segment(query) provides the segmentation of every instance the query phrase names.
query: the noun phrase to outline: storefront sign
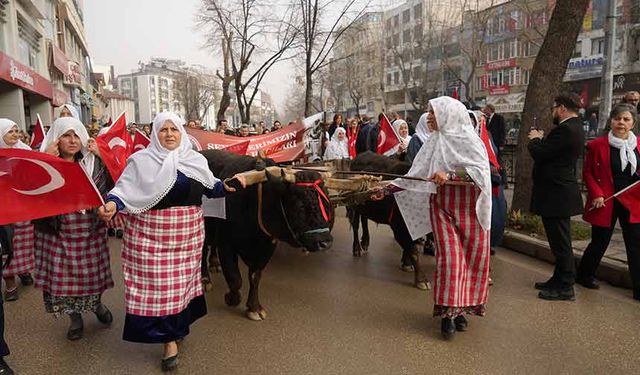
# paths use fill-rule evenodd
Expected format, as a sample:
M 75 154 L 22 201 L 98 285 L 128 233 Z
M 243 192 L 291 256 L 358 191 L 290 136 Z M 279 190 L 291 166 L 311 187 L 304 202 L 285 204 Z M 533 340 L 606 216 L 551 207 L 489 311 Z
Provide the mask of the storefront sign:
M 597 57 L 590 57 L 570 60 L 568 65 L 568 69 L 581 69 L 585 68 L 598 67 L 604 65 L 604 59 L 601 55 Z
M 492 95 L 505 95 L 510 93 L 510 86 L 508 85 L 502 85 L 500 86 L 490 86 L 489 89 L 489 94 Z
M 31 69 L 5 54 L 0 51 L 0 78 L 22 88 L 40 95 L 49 99 L 52 99 L 52 85 L 48 80 Z
M 52 105 L 57 107 L 69 102 L 70 95 L 69 97 L 69 95 L 66 91 L 55 89 L 53 91 Z
M 490 103 L 494 105 L 496 109 L 496 113 L 522 113 L 524 109 L 525 93 L 518 93 L 514 94 L 503 95 L 495 97 L 487 97 L 487 103 Z
M 51 60 L 53 66 L 61 73 L 65 76 L 69 74 L 69 61 L 64 53 L 56 45 L 51 44 L 51 49 L 52 53 Z
M 601 76 L 604 62 L 604 58 L 601 56 L 592 56 L 583 58 L 573 59 L 569 62 L 565 76 L 565 81 L 573 81 L 593 78 Z
M 512 59 L 504 60 L 493 62 L 486 64 L 485 69 L 486 71 L 502 69 L 507 68 L 511 68 L 516 66 L 516 60 L 517 59 L 513 58 Z
M 82 86 L 82 76 L 79 64 L 70 60 L 68 63 L 68 73 L 64 77 L 64 84 L 72 86 Z

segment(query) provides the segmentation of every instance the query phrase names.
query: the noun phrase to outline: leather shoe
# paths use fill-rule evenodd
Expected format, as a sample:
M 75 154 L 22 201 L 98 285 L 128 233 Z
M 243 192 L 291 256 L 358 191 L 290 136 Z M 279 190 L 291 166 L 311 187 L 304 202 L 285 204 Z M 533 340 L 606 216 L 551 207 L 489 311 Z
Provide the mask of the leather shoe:
M 456 330 L 460 332 L 466 331 L 468 327 L 468 322 L 466 318 L 462 315 L 458 315 L 454 320 Z
M 71 322 L 70 326 L 67 333 L 67 339 L 71 341 L 80 340 L 83 336 L 83 322 L 81 314 L 77 313 L 74 313 L 69 315 Z
M 575 293 L 573 287 L 562 289 L 552 289 L 544 290 L 540 291 L 538 297 L 545 300 L 554 301 L 575 301 Z
M 96 318 L 97 316 L 98 321 L 105 325 L 111 325 L 113 321 L 113 316 L 109 309 L 103 304 L 101 304 L 97 309 L 95 312 Z
M 451 340 L 454 336 L 456 332 L 456 327 L 452 318 L 442 318 L 441 325 L 441 333 L 444 339 L 447 340 Z
M 34 284 L 34 280 L 31 274 L 22 274 L 24 275 L 19 275 L 19 277 L 23 286 L 29 286 Z
M 168 372 L 173 370 L 177 368 L 178 364 L 178 354 L 174 355 L 174 356 L 162 359 L 161 366 L 162 371 L 164 372 Z
M 10 367 L 4 360 L 4 358 L 0 357 L 0 375 L 12 375 L 15 373 L 14 372 Z
M 600 289 L 600 285 L 596 283 L 592 280 L 582 280 L 578 279 L 577 281 L 576 279 L 576 283 L 588 289 L 591 289 L 595 290 Z
M 541 282 L 536 282 L 534 285 L 535 289 L 540 290 L 545 290 L 554 289 L 555 286 L 552 279 L 547 280 L 549 281 Z

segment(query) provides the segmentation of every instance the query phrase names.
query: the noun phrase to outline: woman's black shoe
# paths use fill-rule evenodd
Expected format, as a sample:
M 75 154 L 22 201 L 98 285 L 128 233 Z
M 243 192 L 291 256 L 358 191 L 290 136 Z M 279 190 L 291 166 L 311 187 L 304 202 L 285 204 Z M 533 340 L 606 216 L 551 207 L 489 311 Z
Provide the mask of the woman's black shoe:
M 3 357 L 0 357 L 0 375 L 12 375 L 15 373 L 14 372 L 6 362 L 5 362 Z
M 458 316 L 454 319 L 454 321 L 456 330 L 462 332 L 462 331 L 466 331 L 468 327 L 468 322 L 464 316 L 462 315 Z
M 34 284 L 34 279 L 32 278 L 31 274 L 22 274 L 24 275 L 19 275 L 19 277 L 23 286 L 29 286 Z
M 590 289 L 595 290 L 600 289 L 600 285 L 599 285 L 592 280 L 584 280 L 578 279 L 577 278 L 576 283 L 588 289 Z
M 114 237 L 115 235 L 115 229 L 111 228 L 109 228 L 107 232 L 108 236 L 110 237 Z
M 103 304 L 99 304 L 101 305 L 96 309 L 95 314 L 99 322 L 106 325 L 111 325 L 113 321 L 113 316 L 109 309 Z
M 123 230 L 118 229 L 116 232 L 116 236 L 118 239 L 122 239 L 123 237 Z
M 71 324 L 68 330 L 67 335 L 68 340 L 73 341 L 81 339 L 83 336 L 83 323 L 81 314 L 77 313 L 70 314 Z
M 161 364 L 161 368 L 163 372 L 168 372 L 173 370 L 177 368 L 178 364 L 178 356 L 177 354 L 173 356 L 163 359 L 162 360 Z
M 449 340 L 452 339 L 456 332 L 456 327 L 452 318 L 442 318 L 441 327 L 441 331 L 442 335 L 445 340 Z

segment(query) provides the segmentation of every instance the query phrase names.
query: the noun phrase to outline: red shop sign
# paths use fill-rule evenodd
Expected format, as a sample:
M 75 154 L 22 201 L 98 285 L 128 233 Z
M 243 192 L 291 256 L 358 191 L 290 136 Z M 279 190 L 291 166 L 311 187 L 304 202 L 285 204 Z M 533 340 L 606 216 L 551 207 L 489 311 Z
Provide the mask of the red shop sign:
M 51 46 L 52 56 L 52 64 L 58 71 L 64 75 L 69 75 L 69 61 L 64 53 L 56 46 L 52 44 Z
M 4 53 L 0 52 L 0 79 L 4 80 L 29 91 L 50 99 L 52 98 L 52 86 L 49 80 L 40 75 L 28 67 L 22 64 Z
M 486 71 L 495 70 L 514 67 L 516 66 L 516 60 L 517 59 L 513 58 L 512 59 L 497 61 L 486 64 L 485 69 Z
M 490 95 L 502 95 L 509 94 L 510 92 L 510 86 L 508 85 L 504 85 L 500 86 L 493 86 L 489 87 L 489 91 Z

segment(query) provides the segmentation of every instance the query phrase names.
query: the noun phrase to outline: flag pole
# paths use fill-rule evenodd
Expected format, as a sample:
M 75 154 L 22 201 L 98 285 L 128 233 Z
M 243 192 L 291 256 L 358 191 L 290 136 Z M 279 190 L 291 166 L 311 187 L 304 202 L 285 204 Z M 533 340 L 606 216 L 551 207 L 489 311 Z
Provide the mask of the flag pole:
M 606 198 L 604 202 L 606 202 L 612 199 L 617 197 L 627 191 L 631 189 L 640 184 L 640 180 L 639 180 L 625 188 L 616 193 L 610 197 Z

